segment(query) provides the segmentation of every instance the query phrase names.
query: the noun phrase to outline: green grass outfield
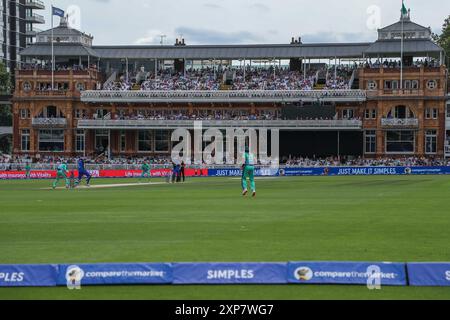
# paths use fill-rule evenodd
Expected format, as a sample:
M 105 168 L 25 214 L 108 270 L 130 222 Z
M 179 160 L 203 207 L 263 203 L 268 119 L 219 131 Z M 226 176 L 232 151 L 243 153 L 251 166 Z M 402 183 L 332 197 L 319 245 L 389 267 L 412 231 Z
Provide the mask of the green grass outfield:
M 238 180 L 230 178 L 198 178 L 179 185 L 160 184 L 104 189 L 44 190 L 52 181 L 0 181 L 0 264 L 54 263 L 149 262 L 260 262 L 300 260 L 351 261 L 450 261 L 450 176 L 374 176 L 368 177 L 318 177 L 257 179 L 258 196 L 242 198 Z M 450 299 L 450 289 L 440 288 L 383 287 L 381 291 L 373 292 L 362 286 L 340 286 L 287 285 L 283 286 L 147 286 L 85 287 L 79 292 L 70 291 L 65 288 L 0 288 L 0 299 L 93 299 L 113 298 L 118 299 L 391 299 Z M 94 185 L 138 182 L 136 180 L 97 180 L 92 181 Z M 151 179 L 162 183 L 163 179 Z

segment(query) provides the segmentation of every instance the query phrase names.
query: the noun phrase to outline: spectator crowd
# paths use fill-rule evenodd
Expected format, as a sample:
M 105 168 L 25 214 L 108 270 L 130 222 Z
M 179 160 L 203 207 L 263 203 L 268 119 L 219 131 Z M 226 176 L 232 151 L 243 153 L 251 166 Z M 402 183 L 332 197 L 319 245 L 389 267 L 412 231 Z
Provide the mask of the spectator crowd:
M 203 91 L 215 91 L 223 89 L 236 90 L 313 90 L 316 84 L 319 70 L 315 69 L 310 69 L 307 71 L 291 71 L 287 68 L 272 67 L 267 69 L 248 68 L 244 69 L 232 69 L 228 70 L 219 68 L 215 69 L 207 68 L 199 70 L 190 69 L 182 73 L 169 69 L 160 72 L 156 75 L 151 72 L 130 73 L 127 75 L 122 75 L 118 81 L 110 81 L 105 83 L 102 90 L 113 90 L 126 91 L 130 90 L 153 91 L 174 91 L 178 90 Z M 339 67 L 336 75 L 334 72 L 327 72 L 327 83 L 325 89 L 348 89 L 350 80 L 354 70 L 352 66 Z M 231 81 L 227 81 L 227 77 L 232 74 Z

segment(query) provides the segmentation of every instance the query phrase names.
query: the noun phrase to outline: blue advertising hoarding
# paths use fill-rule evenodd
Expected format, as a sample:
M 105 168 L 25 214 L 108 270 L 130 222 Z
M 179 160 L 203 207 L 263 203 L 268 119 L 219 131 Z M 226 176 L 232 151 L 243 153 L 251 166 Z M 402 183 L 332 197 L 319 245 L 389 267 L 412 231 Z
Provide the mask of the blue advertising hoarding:
M 173 276 L 174 284 L 287 284 L 286 276 L 287 272 L 287 263 L 175 263 L 173 266 Z
M 240 177 L 242 174 L 242 170 L 239 168 L 221 168 L 217 169 L 208 169 L 208 176 L 221 177 Z M 255 176 L 278 176 L 279 174 L 279 169 L 271 168 L 255 168 Z
M 43 287 L 56 286 L 56 281 L 58 273 L 58 265 L 0 265 L 0 287 Z
M 172 283 L 172 269 L 171 264 L 163 263 L 119 263 L 115 264 L 96 264 L 60 265 L 57 285 L 67 285 L 73 283 L 77 283 L 81 285 L 95 285 L 118 284 L 168 284 Z
M 450 263 L 408 263 L 407 267 L 409 282 L 410 286 L 450 286 Z
M 373 282 L 374 277 L 373 270 L 378 269 L 380 281 L 380 285 L 395 286 L 407 286 L 405 263 L 353 262 L 290 262 L 288 265 L 288 282 L 298 284 L 345 284 L 366 285 Z

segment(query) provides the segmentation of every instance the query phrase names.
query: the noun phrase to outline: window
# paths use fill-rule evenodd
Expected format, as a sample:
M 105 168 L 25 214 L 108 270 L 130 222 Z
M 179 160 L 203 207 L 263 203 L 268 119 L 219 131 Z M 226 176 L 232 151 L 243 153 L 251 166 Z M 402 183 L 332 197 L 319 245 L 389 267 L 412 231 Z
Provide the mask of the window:
M 365 119 L 368 120 L 372 119 L 376 119 L 376 115 L 377 115 L 376 109 L 366 109 L 365 112 Z
M 405 80 L 404 83 L 404 89 L 408 89 L 407 90 L 411 89 L 412 86 L 411 81 L 412 80 Z
M 46 130 L 39 130 L 39 151 L 56 152 L 60 152 L 64 151 L 64 130 L 44 129 Z
M 414 131 L 408 130 L 403 131 L 386 131 L 386 153 L 414 153 L 415 147 L 415 135 Z
M 28 109 L 20 109 L 20 118 L 23 119 L 29 119 L 31 117 L 30 110 Z
M 386 80 L 384 83 L 384 89 L 389 90 L 398 90 L 398 81 L 396 80 Z
M 399 85 L 398 81 L 394 80 L 396 81 L 392 81 L 392 90 L 397 90 L 399 89 Z
M 166 130 L 156 130 L 155 133 L 155 151 L 158 152 L 168 152 L 169 150 L 169 132 Z
M 109 145 L 109 130 L 96 130 L 95 133 L 95 144 L 96 152 L 99 154 L 106 153 L 104 152 L 108 151 Z
M 426 108 L 425 113 L 425 118 L 428 119 L 438 119 L 438 109 L 436 108 Z
M 76 84 L 76 89 L 79 91 L 83 91 L 85 90 L 85 86 L 84 83 L 78 82 Z
M 399 86 L 399 84 L 397 80 L 393 80 L 391 81 L 387 80 L 386 82 L 385 80 L 385 89 L 390 90 L 398 90 Z
M 419 81 L 417 80 L 412 80 L 411 85 L 411 89 L 415 89 L 415 90 L 419 89 Z
M 85 151 L 85 131 L 83 130 L 77 130 L 76 132 L 76 136 L 75 151 L 80 153 Z
M 32 84 L 30 82 L 26 81 L 25 81 L 22 86 L 23 90 L 27 92 L 31 91 L 32 89 Z
M 437 81 L 435 80 L 429 80 L 427 83 L 427 87 L 429 90 L 433 90 L 437 88 Z
M 64 114 L 55 106 L 46 106 L 39 115 L 39 117 L 44 118 L 64 118 Z
M 343 119 L 353 119 L 354 117 L 354 110 L 352 109 L 345 109 L 342 111 L 342 115 Z
M 425 153 L 429 154 L 433 154 L 437 153 L 437 131 L 435 130 L 427 130 L 425 133 Z
M 367 89 L 370 90 L 376 90 L 377 88 L 377 82 L 375 81 L 369 80 L 371 81 L 368 81 Z
M 414 113 L 408 108 L 404 106 L 397 106 L 391 110 L 388 114 L 388 118 L 402 119 L 406 119 L 415 118 Z
M 141 152 L 148 152 L 152 151 L 152 140 L 153 136 L 152 135 L 152 131 L 146 130 L 140 130 L 138 133 L 138 151 Z
M 96 118 L 99 119 L 104 119 L 109 114 L 108 111 L 109 110 L 103 109 L 97 109 L 95 115 Z
M 121 131 L 120 136 L 119 146 L 120 148 L 120 152 L 126 152 L 126 135 L 125 131 Z
M 365 131 L 365 153 L 367 154 L 371 154 L 376 153 L 376 131 L 372 130 L 367 130 L 369 131 Z
M 86 111 L 82 109 L 76 109 L 75 112 L 75 118 L 77 119 L 81 119 L 85 118 L 86 114 Z
M 30 130 L 28 129 L 23 129 L 25 130 L 21 130 L 21 151 L 30 151 Z

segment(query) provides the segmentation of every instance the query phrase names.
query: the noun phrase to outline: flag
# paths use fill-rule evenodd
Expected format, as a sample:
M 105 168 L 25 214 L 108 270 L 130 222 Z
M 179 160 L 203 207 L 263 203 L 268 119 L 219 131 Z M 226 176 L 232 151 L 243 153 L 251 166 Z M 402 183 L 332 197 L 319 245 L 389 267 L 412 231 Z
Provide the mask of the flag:
M 404 1 L 402 1 L 402 6 L 401 13 L 402 11 L 402 16 L 406 16 L 408 13 L 408 11 L 404 3 Z
M 64 10 L 60 9 L 61 8 L 53 7 L 52 5 L 52 15 L 54 16 L 58 16 L 64 18 L 65 14 Z

